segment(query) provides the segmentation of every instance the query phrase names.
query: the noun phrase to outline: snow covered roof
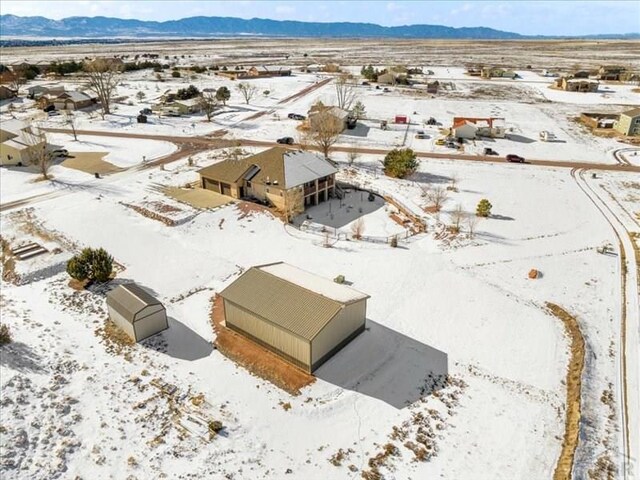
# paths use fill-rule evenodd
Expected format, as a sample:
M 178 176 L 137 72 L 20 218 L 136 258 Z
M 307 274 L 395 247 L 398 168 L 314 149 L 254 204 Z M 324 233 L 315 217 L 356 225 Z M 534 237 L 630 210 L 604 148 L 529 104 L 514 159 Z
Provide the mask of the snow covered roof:
M 10 139 L 2 143 L 2 145 L 8 146 L 13 148 L 17 150 L 24 150 L 28 148 L 28 145 L 25 144 L 17 141 L 13 139 Z
M 242 178 L 246 177 L 251 169 L 251 181 L 262 184 L 267 184 L 287 189 L 292 188 L 325 176 L 337 173 L 337 169 L 329 162 L 320 156 L 309 152 L 294 151 L 281 147 L 275 147 L 241 160 L 226 160 L 199 170 L 200 176 L 227 183 L 236 183 Z
M 337 169 L 328 161 L 316 154 L 302 151 L 291 151 L 284 154 L 283 158 L 284 162 L 285 184 L 287 188 L 295 187 L 322 177 L 337 173 Z
M 349 287 L 337 284 L 332 281 L 281 262 L 272 264 L 253 267 L 248 270 L 220 293 L 221 297 L 302 338 L 310 341 L 328 324 L 345 305 L 358 301 L 366 300 L 369 296 Z
M 8 120 L 3 120 L 0 124 L 0 130 L 16 135 L 20 135 L 21 131 L 29 126 L 24 122 L 20 120 L 14 119 L 10 119 Z
M 57 99 L 67 99 L 67 98 L 75 102 L 84 101 L 90 100 L 92 98 L 90 96 L 82 92 L 76 91 L 66 91 L 58 96 Z
M 363 293 L 346 285 L 336 283 L 328 279 L 283 262 L 256 267 L 265 272 L 269 273 L 289 282 L 338 302 L 346 304 L 359 300 L 369 298 L 369 295 Z
M 180 104 L 188 107 L 198 105 L 201 100 L 201 97 L 196 97 L 188 99 L 184 100 L 178 99 L 171 103 Z

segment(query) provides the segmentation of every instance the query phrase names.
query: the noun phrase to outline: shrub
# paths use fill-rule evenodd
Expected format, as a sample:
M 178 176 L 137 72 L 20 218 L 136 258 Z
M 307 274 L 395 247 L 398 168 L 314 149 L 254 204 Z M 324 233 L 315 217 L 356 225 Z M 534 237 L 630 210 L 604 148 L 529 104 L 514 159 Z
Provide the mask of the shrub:
M 393 236 L 391 239 L 390 244 L 391 247 L 396 248 L 398 245 L 398 240 L 397 236 Z
M 179 71 L 175 70 L 171 72 L 172 79 L 173 78 L 179 78 L 181 77 L 181 73 Z
M 12 337 L 10 329 L 8 325 L 0 323 L 0 346 L 11 343 L 12 341 Z
M 218 433 L 224 429 L 224 425 L 220 421 L 216 420 L 211 420 L 208 422 L 208 426 L 209 438 L 211 441 Z
M 80 281 L 88 280 L 102 283 L 109 280 L 113 269 L 113 257 L 102 248 L 95 249 L 85 248 L 77 255 L 71 258 L 67 263 L 67 273 L 73 278 Z
M 217 89 L 217 90 L 215 95 L 216 99 L 223 102 L 223 105 L 226 105 L 226 100 L 227 102 L 230 98 L 231 94 L 229 90 L 226 86 L 222 86 Z
M 404 178 L 414 173 L 417 168 L 418 164 L 414 151 L 408 148 L 403 149 L 394 149 L 387 154 L 383 162 L 385 175 L 396 178 Z
M 83 281 L 87 279 L 89 275 L 88 267 L 87 263 L 80 260 L 78 256 L 73 256 L 67 263 L 66 270 L 70 277 L 74 279 L 79 281 Z
M 478 204 L 476 210 L 476 215 L 480 217 L 486 217 L 490 216 L 491 212 L 492 206 L 488 199 L 482 199 Z
M 93 279 L 101 283 L 108 281 L 111 275 L 113 268 L 113 257 L 107 253 L 104 249 L 100 248 L 95 250 L 92 265 L 92 269 Z

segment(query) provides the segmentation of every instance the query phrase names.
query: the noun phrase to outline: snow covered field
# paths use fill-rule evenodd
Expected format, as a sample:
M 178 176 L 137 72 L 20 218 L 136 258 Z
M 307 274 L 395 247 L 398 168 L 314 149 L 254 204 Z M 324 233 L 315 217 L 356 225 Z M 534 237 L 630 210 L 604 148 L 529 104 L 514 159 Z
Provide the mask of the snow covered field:
M 367 462 L 385 443 L 395 443 L 401 453 L 381 469 L 389 479 L 449 475 L 458 478 L 548 478 L 553 472 L 562 433 L 567 343 L 560 323 L 541 308 L 545 301 L 555 302 L 578 315 L 595 359 L 585 378 L 586 413 L 590 419 L 590 448 L 607 435 L 606 408 L 599 399 L 609 382 L 616 382 L 616 259 L 596 254 L 593 248 L 612 237 L 607 226 L 586 202 L 566 171 L 539 169 L 522 173 L 517 166 L 463 165 L 446 161 L 422 161 L 420 181 L 439 182 L 454 174 L 459 177 L 459 193 L 453 193 L 442 217 L 458 202 L 470 211 L 482 196 L 492 199 L 495 217 L 479 224 L 475 238 L 448 249 L 429 235 L 413 239 L 406 250 L 359 242 L 341 242 L 329 249 L 318 246 L 316 237 L 295 230 L 287 233 L 277 219 L 259 214 L 243 218 L 233 206 L 200 214 L 188 224 L 171 228 L 124 208 L 119 202 L 156 196 L 143 186 L 171 178 L 172 172 L 156 170 L 122 177 L 108 193 L 89 188 L 34 205 L 34 213 L 48 228 L 83 245 L 103 246 L 126 268 L 118 277 L 133 280 L 155 292 L 167 307 L 172 327 L 155 340 L 133 347 L 130 361 L 107 353 L 93 332 L 105 317 L 103 296 L 69 290 L 64 275 L 23 287 L 3 286 L 4 320 L 14 328 L 17 343 L 3 355 L 3 390 L 10 409 L 18 405 L 16 382 L 34 382 L 21 388 L 31 403 L 56 369 L 67 367 L 56 397 L 63 407 L 68 436 L 42 433 L 55 419 L 47 414 L 47 401 L 37 400 L 33 408 L 3 420 L 7 439 L 27 438 L 11 449 L 20 469 L 7 469 L 9 479 L 33 474 L 43 467 L 53 479 L 80 474 L 90 467 L 96 476 L 155 478 L 162 472 L 172 477 L 235 474 L 235 478 L 279 477 L 291 468 L 293 478 L 352 478 L 348 465 L 367 471 Z M 209 302 L 212 294 L 227 285 L 244 267 L 282 260 L 331 279 L 341 273 L 358 289 L 371 295 L 368 311 L 369 330 L 318 371 L 318 381 L 294 398 L 239 368 L 210 347 Z M 144 397 L 129 380 L 144 370 L 186 392 L 203 393 L 212 413 L 227 425 L 226 434 L 209 443 L 190 436 L 182 440 L 169 435 L 167 443 L 152 447 L 154 421 L 134 423 L 139 413 L 132 407 Z M 406 421 L 410 435 L 419 417 L 432 409 L 437 453 L 428 463 L 411 462 L 412 452 L 388 436 Z M 421 400 L 418 391 L 429 371 L 436 375 L 449 374 L 460 386 L 445 386 L 442 395 Z M 419 189 L 415 184 L 372 176 L 371 183 L 419 202 Z M 349 453 L 342 466 L 333 466 L 328 460 L 342 448 Z M 54 463 L 45 453 L 52 448 L 43 439 L 49 438 L 62 452 Z M 528 280 L 526 274 L 531 267 L 543 272 L 542 279 Z M 377 159 L 364 156 L 358 166 L 365 167 Z M 271 246 L 268 250 L 251 248 L 256 241 Z M 585 454 L 585 469 L 593 457 L 590 449 Z M 545 191 L 550 183 L 554 184 L 553 199 Z
M 545 302 L 556 303 L 576 317 L 585 341 L 586 359 L 582 379 L 580 439 L 575 457 L 574 478 L 589 478 L 599 462 L 622 466 L 621 289 L 620 252 L 597 254 L 598 246 L 618 244 L 613 229 L 567 168 L 420 158 L 418 171 L 405 181 L 383 176 L 380 155 L 362 153 L 351 163 L 345 153 L 332 153 L 340 171 L 337 178 L 391 196 L 428 222 L 428 231 L 401 241 L 397 248 L 374 242 L 338 240 L 325 248 L 321 236 L 292 227 L 265 213 L 244 211 L 235 204 L 202 211 L 164 196 L 161 186 L 181 187 L 198 179 L 197 170 L 220 159 L 218 151 L 208 151 L 155 168 L 143 163 L 174 153 L 177 146 L 167 141 L 81 134 L 76 142 L 69 134 L 50 133 L 48 141 L 72 152 L 105 152 L 104 160 L 125 170 L 101 178 L 56 164 L 51 169 L 54 181 L 40 181 L 34 168 L 3 168 L 0 172 L 0 204 L 18 208 L 0 214 L 2 240 L 43 235 L 54 244 L 106 248 L 118 264 L 117 282 L 135 281 L 157 296 L 167 308 L 170 329 L 137 345 L 117 347 L 103 330 L 106 313 L 104 287 L 78 291 L 69 286 L 66 272 L 21 286 L 2 280 L 2 321 L 11 327 L 14 343 L 0 347 L 1 418 L 0 467 L 6 479 L 116 478 L 351 479 L 378 472 L 386 479 L 450 478 L 476 480 L 552 478 L 564 439 L 569 341 L 562 322 L 547 311 Z M 428 96 L 394 87 L 387 93 L 364 86 L 357 87 L 368 114 L 355 131 L 344 131 L 337 145 L 385 149 L 406 145 L 420 152 L 451 153 L 434 142 L 455 116 L 504 116 L 510 138 L 465 143 L 465 154 L 481 154 L 484 147 L 533 159 L 616 164 L 613 152 L 630 145 L 589 134 L 572 120 L 587 108 L 626 109 L 639 95 L 626 86 L 607 86 L 607 93 L 573 94 L 548 89 L 551 80 L 525 70 L 518 81 L 483 82 L 468 78 L 461 67 L 434 67 L 434 77 L 456 84 L 455 95 Z M 317 381 L 294 397 L 244 370 L 212 347 L 211 299 L 250 266 L 283 261 L 330 279 L 340 275 L 369 296 L 366 331 L 315 372 Z M 304 114 L 317 101 L 335 103 L 335 88 L 332 82 L 289 102 L 285 99 L 327 77 L 309 73 L 254 81 L 260 92 L 247 106 L 231 81 L 209 74 L 158 82 L 153 71 L 127 73 L 114 112 L 103 120 L 97 112 L 78 112 L 78 129 L 184 137 L 205 136 L 225 129 L 224 138 L 272 141 L 281 136 L 300 137 L 299 122 L 286 118 L 289 112 Z M 372 202 L 354 190 L 344 202 L 325 203 L 306 212 L 312 221 L 349 233 L 362 207 L 366 235 L 385 237 L 405 230 L 388 216 L 394 209 L 379 198 Z M 233 97 L 210 123 L 202 115 L 176 118 L 150 116 L 148 124 L 137 124 L 134 117 L 163 93 L 191 84 L 201 89 L 229 85 Z M 601 172 L 587 181 L 620 217 L 639 245 L 640 186 L 637 173 Z M 448 233 L 458 207 L 471 214 L 483 197 L 493 203 L 492 215 L 473 224 L 464 219 L 459 235 Z M 182 221 L 174 227 L 144 216 L 130 206 L 169 205 Z M 427 213 L 424 187 L 450 187 L 441 212 Z M 28 101 L 11 113 L 4 103 L 1 118 L 27 118 L 35 114 Z M 408 114 L 412 125 L 380 130 L 379 123 L 398 114 Z M 495 99 L 474 98 L 478 85 L 511 92 Z M 226 428 L 210 439 L 206 421 L 220 420 Z M 559 140 L 548 143 L 537 140 L 540 130 L 553 131 Z M 66 128 L 62 116 L 44 119 L 44 126 Z M 163 381 L 177 387 L 169 402 L 161 393 Z M 437 128 L 423 125 L 430 116 L 442 123 Z M 541 272 L 537 280 L 527 277 L 532 268 Z M 631 388 L 638 388 L 636 377 L 628 379 Z M 414 138 L 423 129 L 428 139 Z

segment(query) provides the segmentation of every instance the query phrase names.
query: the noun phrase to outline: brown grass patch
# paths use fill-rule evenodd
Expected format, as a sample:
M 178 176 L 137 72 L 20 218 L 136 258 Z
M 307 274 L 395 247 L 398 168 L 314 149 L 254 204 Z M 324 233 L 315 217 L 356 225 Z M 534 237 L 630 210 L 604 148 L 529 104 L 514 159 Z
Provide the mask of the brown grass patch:
M 123 355 L 127 361 L 131 361 L 131 349 L 137 343 L 121 329 L 114 324 L 110 319 L 106 319 L 101 327 L 98 327 L 95 331 L 96 336 L 101 338 L 107 352 L 114 355 Z
M 268 381 L 292 395 L 299 395 L 302 388 L 314 382 L 315 377 L 290 364 L 274 353 L 226 327 L 224 323 L 224 310 L 222 298 L 215 294 L 212 303 L 210 319 L 214 331 L 216 335 L 215 345 L 221 353 L 256 376 Z
M 250 218 L 257 214 L 264 214 L 269 216 L 275 216 L 273 211 L 268 207 L 251 202 L 242 201 L 238 203 L 236 207 L 240 214 L 238 218 L 241 220 L 248 217 Z
M 566 332 L 571 342 L 570 349 L 570 356 L 566 380 L 567 393 L 565 430 L 561 452 L 556 465 L 553 480 L 571 480 L 571 476 L 575 453 L 579 439 L 579 431 L 581 412 L 581 377 L 584 365 L 585 353 L 585 343 L 577 319 L 557 305 L 547 302 L 546 307 L 553 315 L 562 321 Z

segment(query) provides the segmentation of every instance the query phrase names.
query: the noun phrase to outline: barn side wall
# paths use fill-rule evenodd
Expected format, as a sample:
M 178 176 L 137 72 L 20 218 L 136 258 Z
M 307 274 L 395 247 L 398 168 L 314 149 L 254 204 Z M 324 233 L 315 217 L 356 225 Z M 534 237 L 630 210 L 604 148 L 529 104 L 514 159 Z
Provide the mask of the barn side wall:
M 226 326 L 245 335 L 265 347 L 279 354 L 292 363 L 308 371 L 310 367 L 310 343 L 272 324 L 249 311 L 225 299 L 224 306 Z
M 311 350 L 311 356 L 312 370 L 314 370 L 336 353 L 356 336 L 364 330 L 366 318 L 366 299 L 348 305 L 337 314 L 312 341 Z

